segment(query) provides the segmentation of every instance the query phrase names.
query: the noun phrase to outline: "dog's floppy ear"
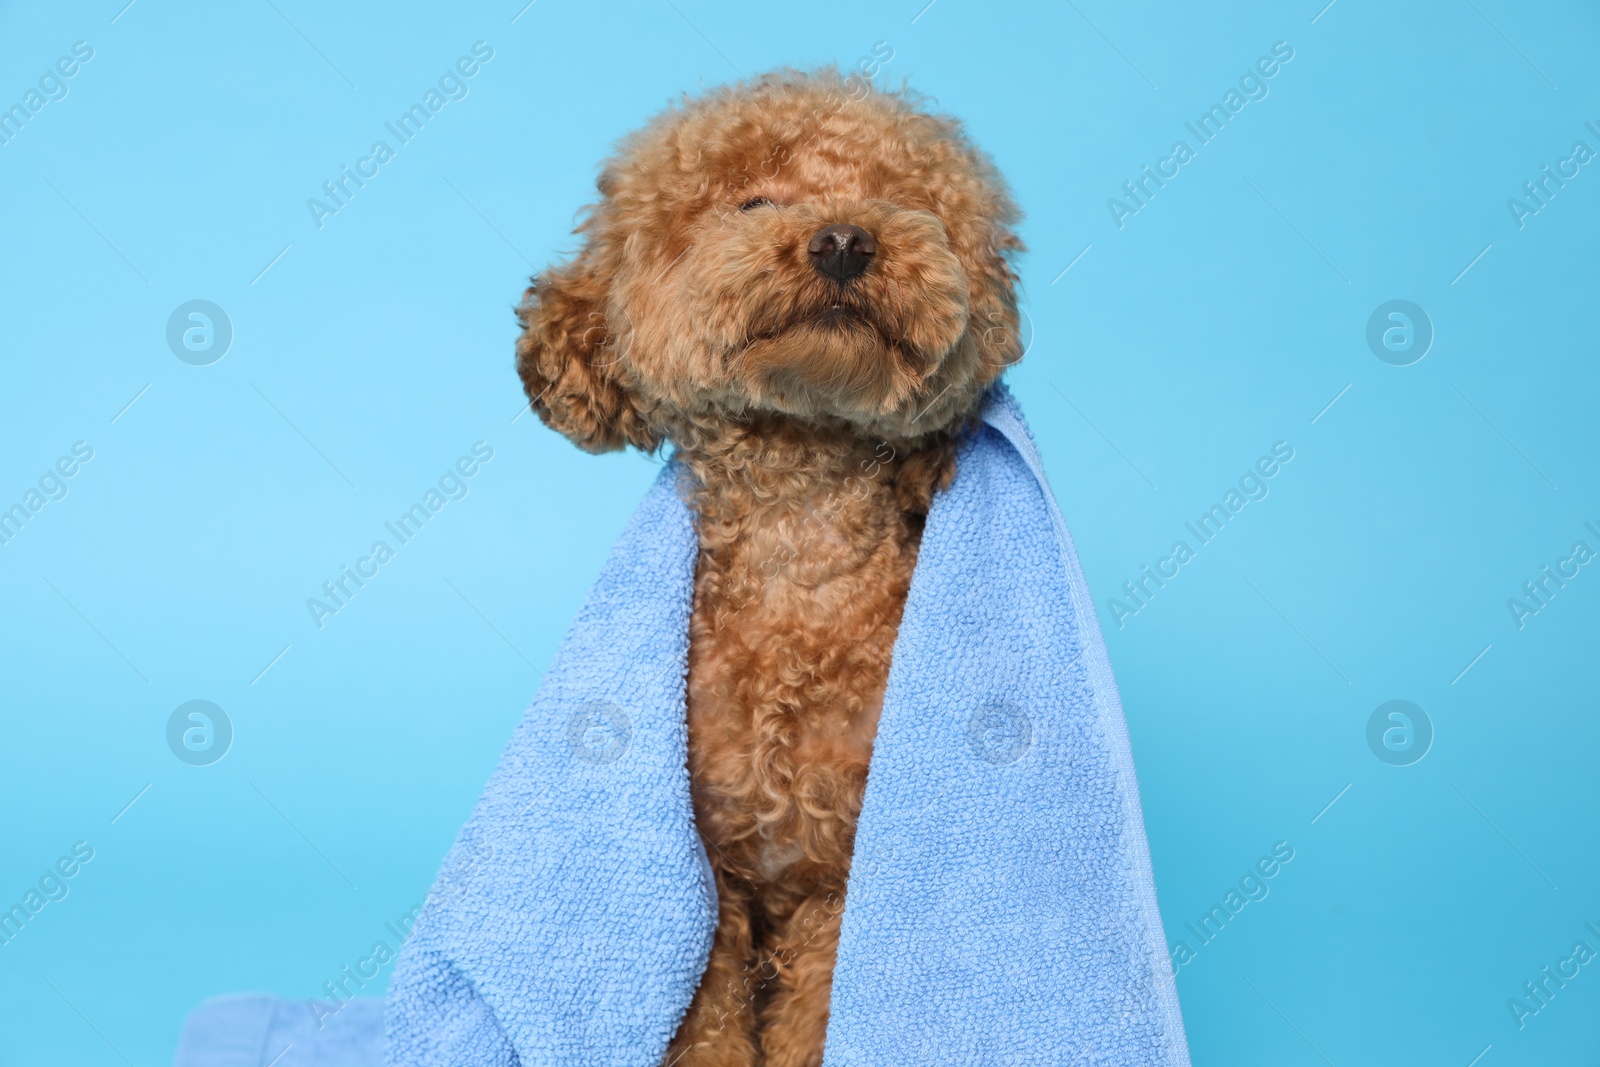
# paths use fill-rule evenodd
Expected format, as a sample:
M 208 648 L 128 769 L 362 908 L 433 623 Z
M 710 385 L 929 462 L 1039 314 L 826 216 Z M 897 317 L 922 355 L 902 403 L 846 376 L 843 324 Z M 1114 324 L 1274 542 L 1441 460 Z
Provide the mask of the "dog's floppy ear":
M 533 407 L 544 422 L 585 450 L 596 453 L 619 449 L 630 444 L 647 452 L 659 445 L 659 438 L 646 426 L 635 399 L 617 373 L 618 349 L 606 319 L 607 274 L 588 249 L 569 264 L 550 269 L 532 281 L 516 314 L 524 329 L 516 345 L 518 372 Z

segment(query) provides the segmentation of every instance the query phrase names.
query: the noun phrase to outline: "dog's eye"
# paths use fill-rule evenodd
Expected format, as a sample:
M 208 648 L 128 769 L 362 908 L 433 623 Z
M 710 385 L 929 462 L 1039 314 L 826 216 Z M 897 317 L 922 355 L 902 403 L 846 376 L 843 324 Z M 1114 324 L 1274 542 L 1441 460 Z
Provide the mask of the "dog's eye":
M 762 197 L 754 197 L 740 205 L 740 212 L 750 211 L 763 206 L 770 206 L 772 202 L 768 198 Z

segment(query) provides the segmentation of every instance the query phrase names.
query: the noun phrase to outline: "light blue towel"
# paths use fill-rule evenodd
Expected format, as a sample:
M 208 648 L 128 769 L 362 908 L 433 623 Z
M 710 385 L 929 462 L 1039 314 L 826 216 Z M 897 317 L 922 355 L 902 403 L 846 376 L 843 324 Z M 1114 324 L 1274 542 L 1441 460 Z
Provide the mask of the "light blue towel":
M 979 428 L 961 445 L 956 482 L 933 502 L 893 657 L 848 886 L 825 1052 L 825 1067 L 1048 1065 L 1187 1066 L 1187 1050 L 1157 906 L 1125 722 L 1082 572 L 1016 401 L 997 385 Z M 387 1003 L 387 1062 L 408 1067 L 657 1067 L 694 991 L 710 948 L 717 904 L 705 853 L 693 823 L 686 766 L 685 673 L 696 536 L 670 463 L 622 535 L 451 854 L 397 966 Z

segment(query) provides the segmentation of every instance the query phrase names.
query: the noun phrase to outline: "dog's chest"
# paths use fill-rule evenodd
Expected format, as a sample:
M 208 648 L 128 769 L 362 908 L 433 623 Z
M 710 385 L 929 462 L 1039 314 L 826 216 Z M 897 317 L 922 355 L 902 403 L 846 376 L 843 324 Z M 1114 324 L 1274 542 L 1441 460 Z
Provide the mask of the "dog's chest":
M 756 883 L 834 881 L 846 874 L 882 702 L 894 639 L 915 558 L 916 542 L 901 523 L 866 529 L 828 528 L 804 538 L 751 536 L 701 552 L 691 633 L 688 714 L 691 782 L 699 829 L 721 860 Z

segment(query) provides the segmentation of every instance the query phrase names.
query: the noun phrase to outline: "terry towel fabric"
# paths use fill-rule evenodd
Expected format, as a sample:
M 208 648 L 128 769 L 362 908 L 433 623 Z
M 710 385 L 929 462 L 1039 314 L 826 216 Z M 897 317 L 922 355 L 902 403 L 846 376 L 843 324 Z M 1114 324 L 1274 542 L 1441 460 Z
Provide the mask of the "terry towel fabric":
M 961 444 L 956 481 L 933 501 L 894 653 L 857 834 L 835 972 L 824 1067 L 928 1067 L 1054 1064 L 1183 1067 L 1189 1060 L 1159 914 L 1123 713 L 1082 571 L 1018 405 L 1000 385 L 989 395 L 981 426 Z M 387 1061 L 395 1066 L 656 1067 L 693 994 L 709 951 L 716 913 L 715 888 L 692 817 L 686 762 L 685 673 L 697 537 L 675 481 L 684 473 L 669 463 L 622 535 L 451 853 L 393 976 L 386 1011 Z

